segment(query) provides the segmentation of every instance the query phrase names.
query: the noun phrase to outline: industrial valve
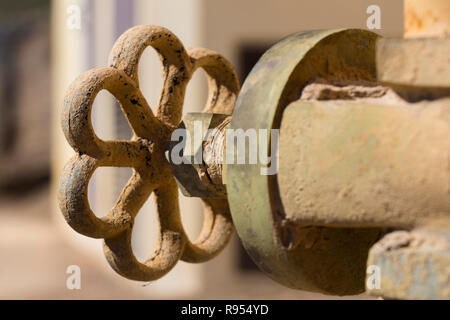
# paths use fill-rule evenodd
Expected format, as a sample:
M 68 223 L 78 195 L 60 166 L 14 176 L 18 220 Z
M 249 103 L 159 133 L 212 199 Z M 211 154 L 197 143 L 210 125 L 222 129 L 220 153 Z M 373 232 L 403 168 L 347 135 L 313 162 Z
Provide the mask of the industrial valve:
M 450 298 L 450 92 L 450 39 L 383 39 L 374 33 L 356 29 L 341 29 L 298 32 L 281 40 L 263 55 L 240 88 L 238 79 L 230 63 L 222 56 L 208 49 L 185 50 L 179 39 L 167 29 L 155 26 L 137 26 L 124 33 L 112 48 L 109 67 L 91 70 L 77 78 L 66 93 L 62 122 L 64 134 L 76 153 L 67 164 L 61 177 L 58 196 L 61 211 L 69 225 L 79 233 L 104 240 L 104 251 L 109 264 L 122 276 L 134 280 L 149 281 L 163 276 L 179 261 L 202 262 L 215 257 L 226 245 L 235 227 L 244 247 L 261 270 L 273 279 L 288 287 L 337 295 L 357 294 L 364 291 L 389 298 Z M 133 167 L 133 173 L 114 206 L 106 216 L 99 218 L 90 210 L 86 189 L 93 172 L 100 166 Z M 91 108 L 96 95 L 102 89 L 108 90 L 118 100 L 134 134 L 130 141 L 103 141 L 96 136 L 91 123 Z M 153 191 L 155 195 L 160 230 L 156 249 L 144 263 L 137 261 L 131 248 L 131 235 L 135 216 Z M 164 84 L 154 115 L 140 90 L 137 70 L 141 54 L 148 45 L 156 50 L 162 63 Z M 202 198 L 205 209 L 203 229 L 195 243 L 189 240 L 182 226 L 178 201 L 178 188 L 186 195 Z M 199 67 L 207 72 L 209 91 L 208 102 L 202 113 L 189 113 L 181 120 L 186 85 Z M 368 285 L 366 278 L 370 270 L 379 272 L 378 285 Z

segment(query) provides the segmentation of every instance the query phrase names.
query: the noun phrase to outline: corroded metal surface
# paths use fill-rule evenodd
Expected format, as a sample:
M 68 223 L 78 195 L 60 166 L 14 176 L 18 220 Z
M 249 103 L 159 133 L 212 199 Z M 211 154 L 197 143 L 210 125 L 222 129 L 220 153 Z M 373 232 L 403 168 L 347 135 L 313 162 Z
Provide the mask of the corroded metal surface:
M 392 299 L 450 299 L 450 225 L 449 220 L 437 220 L 437 223 L 409 231 L 396 231 L 388 234 L 370 249 L 368 265 L 379 267 L 379 274 L 380 278 L 378 286 L 368 286 L 367 293 Z
M 377 72 L 377 77 L 379 82 L 390 84 L 438 88 L 447 88 L 447 94 L 450 89 L 450 39 L 424 38 L 422 39 L 379 39 L 377 42 L 376 54 Z
M 276 176 L 260 176 L 260 164 L 254 165 L 227 165 L 227 191 L 234 223 L 245 248 L 260 268 L 273 279 L 289 287 L 333 294 L 353 294 L 364 291 L 365 266 L 369 248 L 378 238 L 380 230 L 375 228 L 369 229 L 332 228 L 308 226 L 296 229 L 296 237 L 301 240 L 295 246 L 291 245 L 294 234 L 286 233 L 288 221 L 282 206 Z M 372 81 L 376 80 L 375 59 L 375 41 L 378 35 L 362 30 L 338 30 L 299 32 L 284 39 L 267 51 L 255 66 L 246 80 L 236 103 L 230 128 L 244 128 L 265 129 L 280 128 L 282 110 L 291 102 L 298 99 L 302 90 L 311 80 L 319 78 L 329 81 Z
M 448 218 L 450 213 L 450 180 L 448 166 L 450 162 L 450 108 L 448 96 L 448 41 L 439 42 L 440 53 L 435 53 L 434 40 L 384 41 L 362 30 L 299 32 L 281 41 L 265 53 L 246 80 L 237 101 L 230 128 L 280 129 L 279 168 L 277 176 L 261 176 L 260 165 L 227 165 L 227 191 L 234 222 L 246 249 L 263 271 L 275 280 L 290 287 L 332 294 L 354 294 L 364 290 L 368 251 L 382 233 L 382 227 L 417 227 L 434 220 Z M 443 280 L 440 284 L 443 293 L 449 285 L 447 265 L 440 260 L 434 272 Z M 425 264 L 427 258 L 419 253 L 411 262 Z M 424 58 L 405 57 L 426 47 L 419 55 Z M 381 292 L 387 296 L 394 290 L 392 286 Z M 425 98 L 435 100 L 430 102 L 411 103 Z M 426 69 L 432 60 L 434 64 L 432 69 Z M 436 81 L 432 75 L 440 71 Z M 378 252 L 380 260 L 386 252 Z M 337 99 L 327 102 L 313 101 Z M 393 87 L 380 86 L 379 82 Z
M 280 133 L 280 141 L 278 182 L 285 215 L 292 225 L 305 225 L 347 227 L 394 227 L 411 228 L 444 217 L 450 217 L 450 99 L 439 99 L 435 101 L 410 104 L 369 103 L 358 101 L 322 101 L 308 102 L 299 100 L 290 104 L 284 111 Z
M 90 237 L 104 238 L 104 252 L 109 263 L 118 273 L 130 279 L 147 281 L 156 279 L 167 273 L 180 259 L 190 262 L 201 262 L 212 258 L 222 250 L 230 238 L 233 228 L 227 201 L 223 199 L 204 199 L 205 213 L 203 230 L 195 243 L 190 242 L 182 226 L 178 201 L 178 189 L 170 167 L 164 156 L 165 146 L 172 132 L 180 123 L 186 86 L 195 70 L 202 67 L 207 73 L 209 87 L 209 97 L 204 112 L 231 114 L 239 88 L 238 79 L 229 62 L 213 51 L 197 48 L 186 51 L 177 37 L 165 28 L 154 26 L 138 26 L 127 31 L 118 39 L 110 54 L 110 67 L 91 70 L 77 78 L 66 93 L 62 118 L 62 126 L 66 138 L 77 154 L 66 164 L 60 183 L 58 196 L 60 208 L 70 226 L 78 232 Z M 133 167 L 133 174 L 110 212 L 102 218 L 97 218 L 90 208 L 87 196 L 88 183 L 94 171 L 100 166 Z M 91 123 L 91 108 L 97 93 L 104 89 L 108 90 L 119 102 L 134 133 L 131 141 L 103 141 L 96 136 Z M 134 256 L 131 246 L 131 235 L 135 216 L 153 191 L 155 195 L 160 231 L 157 244 L 152 255 L 144 262 L 139 262 Z M 142 53 L 149 45 L 158 52 L 162 65 L 164 82 L 155 116 L 139 89 L 138 63 Z
M 450 36 L 450 2 L 447 0 L 404 0 L 404 36 L 408 38 L 441 37 L 446 37 Z

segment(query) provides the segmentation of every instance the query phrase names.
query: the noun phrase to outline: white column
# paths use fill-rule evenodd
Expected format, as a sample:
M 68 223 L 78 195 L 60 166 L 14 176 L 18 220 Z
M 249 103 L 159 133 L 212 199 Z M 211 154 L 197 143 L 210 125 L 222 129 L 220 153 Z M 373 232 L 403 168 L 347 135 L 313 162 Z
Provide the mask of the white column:
M 90 23 L 93 17 L 88 16 L 90 0 L 52 0 L 51 27 L 51 63 L 52 67 L 51 74 L 52 87 L 51 94 L 52 108 L 51 131 L 51 148 L 52 174 L 51 197 L 54 210 L 54 217 L 58 226 L 60 226 L 61 236 L 70 238 L 71 242 L 87 247 L 92 247 L 93 241 L 76 233 L 66 224 L 58 207 L 57 200 L 57 187 L 62 170 L 65 164 L 75 152 L 72 149 L 68 144 L 64 136 L 61 128 L 60 119 L 65 92 L 74 79 L 89 69 L 91 57 L 89 50 L 90 36 Z M 76 22 L 80 17 L 79 29 Z M 69 20 L 76 23 L 67 25 Z
M 92 47 L 89 50 L 93 59 L 92 63 L 95 68 L 108 66 L 108 61 L 109 53 L 115 41 L 115 24 L 116 10 L 115 1 L 107 0 L 96 0 L 91 2 L 92 31 L 90 43 Z M 109 212 L 116 200 L 117 196 L 117 179 L 116 168 L 108 167 L 97 169 L 91 180 L 89 188 L 89 197 L 91 206 L 96 215 L 102 216 Z M 94 101 L 92 114 L 94 130 L 101 139 L 108 140 L 116 139 L 116 115 L 119 108 L 113 96 L 105 90 L 99 93 Z
M 163 0 L 135 0 L 135 25 L 149 24 L 162 26 L 168 28 L 182 41 L 186 48 L 204 45 L 203 33 L 204 27 L 202 19 L 203 1 L 199 0 L 186 1 L 182 0 L 167 1 Z M 151 284 L 147 288 L 162 296 L 187 295 L 198 293 L 204 285 L 204 264 L 189 264 L 180 261 L 170 273 L 163 278 Z M 155 209 L 152 197 L 142 209 L 136 219 L 133 242 L 136 255 L 143 259 L 151 252 L 151 245 L 155 240 L 156 231 L 155 222 Z M 143 54 L 140 65 L 140 82 L 142 91 L 154 111 L 162 84 L 160 63 L 154 50 L 148 48 Z M 184 226 L 193 241 L 198 234 L 203 217 L 201 202 L 196 198 L 185 198 L 180 193 L 180 208 Z M 201 111 L 206 100 L 206 79 L 198 71 L 189 84 L 187 90 L 183 112 Z

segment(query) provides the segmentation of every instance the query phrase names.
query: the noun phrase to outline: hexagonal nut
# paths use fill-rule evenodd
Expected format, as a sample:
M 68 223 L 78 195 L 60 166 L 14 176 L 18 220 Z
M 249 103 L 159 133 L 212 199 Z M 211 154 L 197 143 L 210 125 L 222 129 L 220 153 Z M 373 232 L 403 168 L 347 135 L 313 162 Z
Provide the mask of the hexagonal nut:
M 166 158 L 170 164 L 179 187 L 185 196 L 205 198 L 226 198 L 226 190 L 222 175 L 223 152 L 225 145 L 224 133 L 231 119 L 229 115 L 209 113 L 188 113 L 184 118 L 177 129 L 172 134 L 171 140 L 166 149 Z

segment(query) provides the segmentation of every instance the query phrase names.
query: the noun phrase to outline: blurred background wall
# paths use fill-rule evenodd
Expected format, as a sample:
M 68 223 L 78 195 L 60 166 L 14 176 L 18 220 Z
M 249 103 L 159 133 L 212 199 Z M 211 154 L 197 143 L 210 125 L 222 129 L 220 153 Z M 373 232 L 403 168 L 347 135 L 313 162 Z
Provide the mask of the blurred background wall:
M 50 93 L 50 48 L 49 19 L 50 1 L 29 1 L 25 7 L 18 1 L 2 1 L 0 5 L 0 155 L 0 191 L 5 193 L 16 194 L 30 190 L 49 180 L 50 174 L 49 141 Z
M 56 188 L 63 165 L 73 153 L 62 134 L 59 119 L 65 90 L 78 75 L 92 68 L 106 66 L 109 52 L 117 37 L 130 27 L 141 24 L 152 24 L 166 27 L 176 34 L 186 47 L 201 46 L 215 50 L 231 61 L 242 81 L 263 52 L 282 37 L 299 30 L 350 27 L 366 29 L 367 7 L 376 3 L 381 9 L 381 30 L 372 30 L 388 37 L 402 37 L 406 25 L 408 35 L 427 34 L 427 28 L 436 29 L 436 21 L 442 24 L 434 34 L 448 33 L 449 18 L 440 10 L 436 10 L 438 17 L 421 22 L 421 0 L 412 0 L 404 24 L 404 3 L 400 0 L 342 0 L 283 0 L 279 1 L 259 0 L 47 0 L 11 0 L 0 3 L 0 132 L 0 298 L 295 298 L 331 298 L 285 288 L 264 276 L 253 264 L 241 247 L 236 236 L 220 256 L 199 266 L 181 262 L 163 279 L 147 284 L 126 280 L 114 273 L 103 257 L 100 241 L 78 235 L 66 225 L 56 205 Z M 99 168 L 89 184 L 89 199 L 94 212 L 100 216 L 109 210 L 131 173 L 130 169 Z M 93 108 L 94 128 L 102 139 L 129 139 L 131 131 L 117 104 L 108 92 L 100 92 Z M 155 209 L 151 197 L 137 217 L 133 234 L 133 248 L 137 258 L 143 260 L 151 251 L 157 231 L 154 216 Z M 159 62 L 153 49 L 149 48 L 144 53 L 140 63 L 141 88 L 151 106 L 155 106 L 162 83 Z M 189 84 L 183 112 L 201 111 L 206 98 L 206 81 L 202 71 L 198 71 Z M 198 234 L 203 219 L 199 200 L 180 197 L 183 223 L 192 239 Z M 77 264 L 82 270 L 82 290 L 66 289 L 66 267 Z M 433 0 L 433 5 L 448 9 L 448 1 Z M 79 13 L 81 19 L 79 26 L 70 19 Z

